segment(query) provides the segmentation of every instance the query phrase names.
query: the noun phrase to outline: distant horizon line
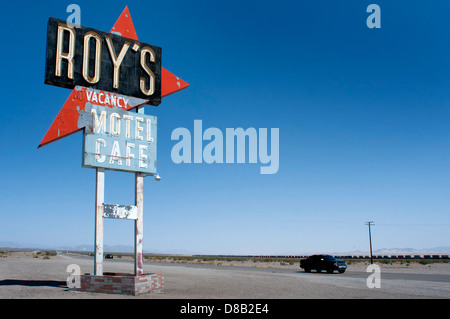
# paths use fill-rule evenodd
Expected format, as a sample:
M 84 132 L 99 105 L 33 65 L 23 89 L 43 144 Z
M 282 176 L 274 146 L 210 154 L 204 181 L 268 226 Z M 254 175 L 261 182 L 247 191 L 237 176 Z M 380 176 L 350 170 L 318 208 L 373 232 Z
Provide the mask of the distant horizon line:
M 144 254 L 163 255 L 192 255 L 215 256 L 286 256 L 309 255 L 319 254 L 342 255 L 365 255 L 370 256 L 369 250 L 328 251 L 321 250 L 290 253 L 211 253 L 187 251 L 172 249 L 166 252 L 160 251 L 152 251 L 144 250 Z M 373 250 L 373 255 L 413 255 L 436 254 L 450 254 L 450 246 L 436 246 L 438 247 L 426 248 L 390 248 L 382 248 Z M 94 252 L 94 245 L 84 244 L 73 246 L 60 246 L 58 247 L 46 245 L 29 245 L 10 242 L 0 242 L 0 249 L 38 250 L 64 250 L 76 252 Z M 122 245 L 104 245 L 104 252 L 115 253 L 134 253 L 134 246 Z

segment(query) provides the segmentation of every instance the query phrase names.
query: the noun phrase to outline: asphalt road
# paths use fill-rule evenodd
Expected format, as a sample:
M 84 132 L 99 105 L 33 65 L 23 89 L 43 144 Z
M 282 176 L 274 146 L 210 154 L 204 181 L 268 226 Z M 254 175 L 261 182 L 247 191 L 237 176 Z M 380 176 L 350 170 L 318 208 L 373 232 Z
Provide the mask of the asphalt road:
M 277 274 L 294 274 L 303 273 L 309 276 L 339 276 L 347 278 L 357 278 L 366 280 L 369 274 L 370 273 L 359 271 L 347 271 L 343 274 L 339 274 L 336 272 L 329 274 L 325 272 L 318 273 L 314 271 L 307 274 L 302 269 L 268 268 L 243 267 L 241 266 L 223 266 L 204 264 L 194 264 L 185 263 L 182 267 L 224 270 L 224 268 L 230 271 L 239 271 L 262 272 Z M 382 271 L 382 278 L 388 280 L 418 281 L 444 283 L 450 283 L 450 274 L 440 274 L 401 272 L 390 272 Z M 163 267 L 179 267 L 180 264 L 165 262 L 151 262 L 151 264 Z M 131 260 L 110 259 L 103 261 L 108 264 L 121 263 L 134 263 Z M 82 255 L 78 255 L 75 257 L 93 261 L 93 257 Z M 67 256 L 74 257 L 74 255 L 64 255 Z
M 135 297 L 77 292 L 68 290 L 65 284 L 68 275 L 67 266 L 73 264 L 79 265 L 82 273 L 93 273 L 93 258 L 87 256 L 62 255 L 46 260 L 28 257 L 8 257 L 0 260 L 0 298 L 103 298 L 194 299 L 208 299 L 212 298 L 235 299 L 315 299 L 358 298 L 385 299 L 450 298 L 450 273 L 420 273 L 404 271 L 389 272 L 381 270 L 381 288 L 368 288 L 366 282 L 370 273 L 349 270 L 343 274 L 312 273 L 306 273 L 299 269 L 265 268 L 255 268 L 232 266 L 220 266 L 200 264 L 188 264 L 145 262 L 144 271 L 148 273 L 162 273 L 165 277 L 165 290 L 161 293 L 152 293 Z M 133 272 L 133 260 L 104 260 L 104 272 Z

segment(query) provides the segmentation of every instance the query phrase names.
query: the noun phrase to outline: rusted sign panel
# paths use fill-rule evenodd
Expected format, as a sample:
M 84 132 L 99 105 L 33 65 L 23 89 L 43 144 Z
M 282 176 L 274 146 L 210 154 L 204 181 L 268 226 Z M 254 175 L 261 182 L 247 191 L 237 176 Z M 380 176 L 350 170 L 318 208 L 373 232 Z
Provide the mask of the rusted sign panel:
M 130 172 L 138 172 L 146 174 L 156 174 L 156 165 L 157 117 L 123 110 L 122 108 L 116 107 L 109 108 L 86 103 L 86 107 L 80 114 L 79 125 L 85 127 L 84 144 L 83 167 L 101 167 L 106 169 Z
M 116 93 L 148 100 L 148 104 L 156 106 L 161 103 L 161 64 L 162 48 L 121 36 L 119 31 L 108 33 L 82 26 L 78 28 L 67 25 L 65 21 L 53 18 L 48 21 L 45 82 L 47 84 L 73 89 L 77 85 Z
M 119 205 L 109 204 L 104 204 L 103 207 L 103 218 L 122 219 L 135 220 L 137 219 L 138 207 L 136 206 Z

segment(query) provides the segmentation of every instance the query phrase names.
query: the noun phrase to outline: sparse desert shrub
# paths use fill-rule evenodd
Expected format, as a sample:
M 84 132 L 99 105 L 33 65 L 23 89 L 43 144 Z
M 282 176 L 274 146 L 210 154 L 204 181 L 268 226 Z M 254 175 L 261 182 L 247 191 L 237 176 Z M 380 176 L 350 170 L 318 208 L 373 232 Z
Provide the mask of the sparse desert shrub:
M 44 252 L 46 256 L 57 256 L 57 251 L 55 250 L 49 250 L 51 251 L 46 251 Z

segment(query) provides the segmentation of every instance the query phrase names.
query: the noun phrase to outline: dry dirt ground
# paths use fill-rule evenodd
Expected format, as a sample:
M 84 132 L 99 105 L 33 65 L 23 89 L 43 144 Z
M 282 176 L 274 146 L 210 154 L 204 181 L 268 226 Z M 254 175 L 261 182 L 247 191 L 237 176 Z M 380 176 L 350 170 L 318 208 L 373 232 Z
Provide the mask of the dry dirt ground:
M 385 299 L 450 298 L 450 263 L 440 263 L 425 265 L 414 263 L 408 265 L 397 263 L 390 265 L 381 264 L 381 288 L 368 288 L 366 281 L 369 273 L 365 274 L 368 263 L 360 263 L 350 264 L 346 274 L 307 274 L 300 270 L 297 263 L 292 265 L 275 263 L 245 262 L 221 262 L 220 266 L 212 262 L 205 262 L 216 266 L 193 267 L 185 263 L 160 264 L 146 261 L 144 267 L 144 272 L 161 273 L 165 276 L 165 289 L 160 293 L 153 293 L 134 297 L 128 296 L 86 293 L 68 290 L 66 282 L 68 275 L 67 266 L 74 264 L 80 266 L 82 273 L 91 273 L 93 268 L 92 258 L 68 255 L 44 257 L 46 255 L 34 256 L 30 253 L 12 253 L 0 259 L 0 299 L 14 298 L 73 299 L 97 298 L 200 299 L 228 298 L 233 299 L 333 299 L 342 298 L 351 299 L 356 298 Z M 133 263 L 128 260 L 104 261 L 104 271 L 115 272 L 132 272 Z M 418 274 L 411 280 L 403 275 Z M 390 273 L 391 277 L 383 277 L 383 273 Z M 395 278 L 395 273 L 403 276 Z M 246 268 L 231 267 L 240 265 Z M 275 271 L 282 268 L 287 271 Z

